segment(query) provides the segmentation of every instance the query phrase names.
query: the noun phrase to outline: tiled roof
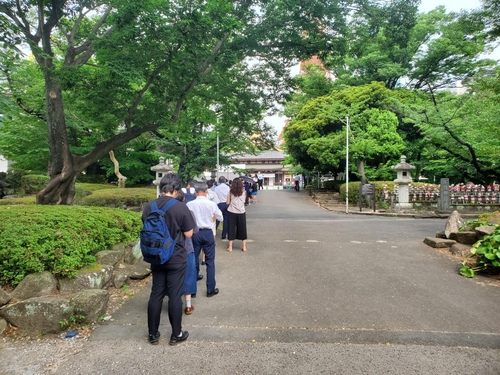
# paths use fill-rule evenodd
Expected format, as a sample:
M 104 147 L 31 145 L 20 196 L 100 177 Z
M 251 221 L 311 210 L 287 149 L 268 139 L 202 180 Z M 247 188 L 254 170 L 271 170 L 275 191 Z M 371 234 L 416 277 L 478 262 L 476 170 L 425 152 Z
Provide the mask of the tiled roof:
M 286 154 L 280 151 L 272 150 L 268 150 L 256 155 L 249 154 L 237 155 L 231 157 L 232 159 L 240 161 L 247 160 L 263 160 L 267 159 L 278 160 L 284 160 L 286 156 Z

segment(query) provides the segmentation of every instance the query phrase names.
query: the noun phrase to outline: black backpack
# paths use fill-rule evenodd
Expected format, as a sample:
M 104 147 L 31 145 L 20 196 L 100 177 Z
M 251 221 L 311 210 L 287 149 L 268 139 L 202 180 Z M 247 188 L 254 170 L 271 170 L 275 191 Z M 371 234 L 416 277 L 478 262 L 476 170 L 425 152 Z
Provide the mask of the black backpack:
M 171 257 L 174 251 L 177 241 L 172 238 L 166 224 L 165 217 L 166 213 L 171 206 L 179 201 L 175 199 L 171 199 L 159 210 L 155 201 L 151 201 L 151 211 L 143 223 L 143 227 L 140 233 L 140 246 L 144 260 L 149 263 L 156 265 L 162 264 L 168 261 Z

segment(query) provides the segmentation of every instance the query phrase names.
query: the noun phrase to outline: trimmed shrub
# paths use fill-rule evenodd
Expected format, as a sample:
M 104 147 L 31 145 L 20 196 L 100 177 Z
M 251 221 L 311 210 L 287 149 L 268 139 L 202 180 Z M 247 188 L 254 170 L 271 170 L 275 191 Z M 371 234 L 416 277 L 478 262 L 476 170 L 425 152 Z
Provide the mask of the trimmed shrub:
M 16 285 L 28 274 L 37 272 L 48 271 L 57 276 L 74 276 L 77 270 L 84 266 L 95 262 L 95 255 L 98 251 L 110 248 L 113 244 L 131 241 L 137 239 L 142 225 L 140 213 L 128 211 L 104 208 L 95 208 L 72 206 L 48 206 L 31 205 L 27 206 L 0 206 L 0 283 Z
M 327 181 L 324 181 L 323 184 L 323 188 L 337 192 L 339 192 L 340 186 L 344 184 L 344 182 L 340 181 L 331 180 Z
M 50 179 L 49 176 L 43 175 L 32 175 L 28 174 L 21 177 L 21 188 L 24 192 L 25 195 L 32 195 L 37 193 L 43 189 L 46 186 Z
M 130 207 L 131 206 L 140 206 L 151 201 L 156 198 L 156 187 L 140 188 L 119 188 L 115 186 L 113 189 L 97 190 L 93 192 L 93 193 L 84 197 L 79 200 L 78 204 L 88 206 L 112 207 L 116 208 L 120 208 L 124 206 Z
M 107 181 L 106 175 L 92 174 L 80 174 L 77 178 L 77 182 L 95 184 L 105 184 Z
M 395 181 L 376 181 L 370 183 L 375 185 L 375 194 L 377 201 L 381 197 L 384 191 L 384 185 L 386 185 L 386 189 L 392 193 L 394 189 Z M 360 188 L 361 182 L 357 181 L 358 182 L 349 182 L 349 203 L 355 204 L 359 204 L 359 198 Z M 345 202 L 346 198 L 346 187 L 345 183 L 340 186 L 340 195 Z

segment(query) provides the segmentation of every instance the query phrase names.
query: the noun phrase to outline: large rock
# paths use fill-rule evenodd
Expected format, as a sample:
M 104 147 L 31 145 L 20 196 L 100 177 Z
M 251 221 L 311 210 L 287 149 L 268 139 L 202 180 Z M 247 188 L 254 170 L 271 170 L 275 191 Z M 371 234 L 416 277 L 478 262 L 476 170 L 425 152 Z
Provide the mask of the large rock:
M 463 244 L 467 244 L 471 245 L 477 242 L 478 241 L 478 237 L 475 231 L 463 231 L 461 232 L 452 232 L 449 237 L 451 239 Z
M 457 243 L 453 240 L 438 238 L 432 237 L 428 237 L 424 239 L 424 243 L 434 248 L 448 248 Z
M 124 274 L 133 279 L 143 279 L 150 275 L 151 271 L 151 265 L 143 260 L 132 265 L 128 264 L 122 263 L 117 264 L 114 268 L 114 274 Z
M 12 298 L 11 295 L 2 289 L 0 287 L 0 307 L 8 303 L 11 299 Z
M 107 290 L 89 289 L 76 293 L 71 299 L 70 303 L 74 308 L 73 314 L 78 315 L 83 315 L 85 318 L 85 322 L 90 323 L 97 321 L 106 312 L 106 308 L 109 298 L 109 293 Z
M 470 252 L 471 246 L 466 244 L 460 243 L 456 243 L 451 246 L 450 251 L 453 255 L 457 255 L 463 257 L 465 257 L 471 254 Z
M 465 223 L 458 211 L 454 210 L 449 216 L 445 225 L 445 234 L 447 238 L 450 238 L 450 234 L 453 233 L 459 232 L 460 227 L 462 227 Z
M 98 264 L 105 265 L 111 265 L 113 266 L 118 263 L 121 259 L 123 255 L 123 251 L 105 250 L 101 251 L 99 251 L 96 255 L 96 261 Z
M 143 260 L 142 251 L 141 253 L 140 246 L 140 242 L 141 241 L 137 240 L 134 242 L 132 242 L 125 247 L 124 256 L 123 258 L 125 263 L 130 264 L 134 264 Z
M 57 279 L 49 272 L 45 271 L 45 272 L 36 273 L 27 275 L 18 285 L 12 293 L 12 299 L 15 301 L 19 301 L 28 299 L 34 297 L 38 297 L 46 295 L 50 295 L 57 292 Z
M 7 322 L 16 327 L 19 327 L 22 331 L 26 331 L 40 333 L 59 333 L 62 329 L 60 322 L 67 321 L 70 319 L 73 310 L 70 305 L 69 300 L 61 296 L 44 296 L 31 298 L 8 306 L 0 310 L 0 314 Z
M 479 239 L 481 239 L 485 236 L 492 234 L 495 231 L 496 227 L 494 226 L 480 226 L 475 228 L 475 231 Z
M 67 278 L 61 279 L 59 282 L 61 293 L 70 293 L 82 291 L 88 289 L 103 289 L 111 279 L 113 270 L 113 266 L 94 265 L 80 270 L 76 278 L 71 279 Z
M 2 335 L 4 333 L 8 326 L 8 324 L 6 320 L 2 318 L 0 318 L 0 335 Z
M 123 287 L 123 285 L 128 284 L 129 284 L 130 280 L 130 278 L 128 274 L 120 272 L 113 272 L 113 276 L 112 278 L 114 287 L 117 289 L 119 289 Z

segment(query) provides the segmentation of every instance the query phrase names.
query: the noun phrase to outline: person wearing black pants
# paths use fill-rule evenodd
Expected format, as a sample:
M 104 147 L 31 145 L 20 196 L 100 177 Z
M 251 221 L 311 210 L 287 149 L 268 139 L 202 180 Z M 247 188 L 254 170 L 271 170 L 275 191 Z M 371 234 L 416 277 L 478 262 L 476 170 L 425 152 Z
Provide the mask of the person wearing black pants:
M 165 215 L 165 222 L 172 238 L 176 239 L 176 246 L 170 259 L 162 264 L 152 264 L 152 287 L 147 311 L 148 315 L 148 338 L 150 343 L 154 345 L 158 344 L 160 336 L 159 328 L 162 306 L 164 297 L 168 295 L 168 314 L 172 330 L 169 345 L 175 345 L 186 340 L 190 334 L 186 331 L 182 331 L 182 304 L 183 286 L 187 264 L 187 251 L 185 247 L 185 238 L 192 237 L 195 221 L 186 205 L 180 201 L 169 208 Z M 176 198 L 181 187 L 181 180 L 176 174 L 167 173 L 160 182 L 160 196 L 156 201 L 156 205 L 160 209 L 171 200 Z M 151 204 L 144 208 L 141 220 L 145 221 L 151 212 Z

